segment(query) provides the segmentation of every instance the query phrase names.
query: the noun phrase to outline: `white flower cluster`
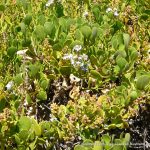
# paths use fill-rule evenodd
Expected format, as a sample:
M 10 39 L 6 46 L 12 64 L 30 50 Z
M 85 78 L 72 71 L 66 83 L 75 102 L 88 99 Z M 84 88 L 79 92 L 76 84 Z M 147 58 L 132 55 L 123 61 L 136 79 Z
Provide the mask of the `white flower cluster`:
M 106 13 L 108 13 L 112 11 L 112 8 L 107 8 L 106 11 Z
M 76 45 L 73 47 L 73 51 L 74 51 L 78 52 L 82 50 L 82 46 L 80 45 Z
M 73 55 L 71 54 L 65 54 L 63 58 L 65 60 L 71 60 L 73 57 Z
M 117 16 L 115 17 L 119 16 L 119 14 L 116 8 L 113 9 L 109 7 L 109 8 L 106 9 L 106 13 L 113 12 L 114 16 Z
M 85 11 L 83 14 L 83 18 L 89 17 L 87 16 L 89 15 L 88 11 Z
M 73 67 L 78 67 L 82 69 L 80 70 L 86 71 L 84 72 L 88 71 L 88 66 L 90 63 L 88 59 L 88 56 L 85 54 L 80 55 L 78 54 L 66 54 L 63 56 L 63 60 L 70 60 L 71 65 L 75 66 Z M 76 45 L 73 47 L 73 51 L 74 51 L 78 52 L 82 50 L 82 46 L 80 45 Z

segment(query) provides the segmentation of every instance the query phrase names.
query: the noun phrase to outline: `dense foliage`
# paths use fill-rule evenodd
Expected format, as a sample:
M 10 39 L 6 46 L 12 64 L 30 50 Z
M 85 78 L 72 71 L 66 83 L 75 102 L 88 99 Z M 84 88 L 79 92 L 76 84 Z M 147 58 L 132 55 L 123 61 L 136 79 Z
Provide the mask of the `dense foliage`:
M 112 129 L 117 128 L 121 129 L 128 128 L 130 118 L 138 114 L 139 106 L 149 102 L 150 98 L 150 32 L 149 28 L 150 18 L 149 0 L 85 0 L 51 0 L 47 1 L 43 0 L 1 0 L 0 5 L 0 149 L 18 149 L 22 150 L 27 149 L 56 149 L 57 145 L 62 142 L 79 140 L 84 141 L 83 145 L 76 146 L 75 149 L 92 149 L 96 150 L 109 149 L 114 149 L 125 150 L 130 138 L 130 134 L 120 135 L 120 139 L 116 139 L 102 132 Z M 121 145 L 106 145 L 110 143 L 123 143 Z M 86 146 L 85 142 L 94 144 Z M 105 143 L 104 147 L 101 143 Z

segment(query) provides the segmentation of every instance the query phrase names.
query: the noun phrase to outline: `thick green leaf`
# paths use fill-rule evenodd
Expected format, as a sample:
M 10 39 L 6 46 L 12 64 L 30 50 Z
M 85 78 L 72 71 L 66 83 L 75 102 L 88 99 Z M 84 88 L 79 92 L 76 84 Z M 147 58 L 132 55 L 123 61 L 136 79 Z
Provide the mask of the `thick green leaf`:
M 5 5 L 0 5 L 0 11 L 4 11 L 5 9 Z
M 47 89 L 49 82 L 49 81 L 45 79 L 40 82 L 40 87 L 44 89 L 45 91 Z
M 120 139 L 115 139 L 115 144 L 112 149 L 113 150 L 124 150 L 124 144 L 122 140 Z
M 82 144 L 83 146 L 88 148 L 92 148 L 94 143 L 93 142 L 92 140 L 88 139 L 84 140 L 84 142 Z
M 88 148 L 81 145 L 76 145 L 74 148 L 74 150 L 88 150 Z
M 31 97 L 27 92 L 26 96 L 26 100 L 28 104 L 32 103 L 32 101 Z
M 111 124 L 105 127 L 106 130 L 115 129 L 117 127 L 116 124 Z
M 15 139 L 15 141 L 19 146 L 21 142 L 21 139 L 20 139 L 18 134 L 15 134 L 14 137 Z
M 80 30 L 78 28 L 75 33 L 75 39 L 79 41 L 83 41 L 83 36 Z
M 12 18 L 6 15 L 5 17 L 5 21 L 10 25 L 12 25 L 12 24 L 10 19 Z
M 101 137 L 103 138 L 101 138 L 104 143 L 109 144 L 111 141 L 111 137 L 108 135 L 106 134 Z
M 149 19 L 149 15 L 145 14 L 142 14 L 140 17 L 140 19 L 145 21 Z
M 102 79 L 102 76 L 101 75 L 98 71 L 94 70 L 90 70 L 92 71 L 90 72 L 92 77 L 95 79 L 100 80 Z
M 67 24 L 66 19 L 62 18 L 59 18 L 59 23 L 61 26 L 61 31 L 63 32 L 67 32 Z
M 40 69 L 40 64 L 36 63 L 37 64 L 33 64 L 29 65 L 29 74 L 33 77 L 34 77 L 39 73 Z
M 131 100 L 134 100 L 138 98 L 138 93 L 135 91 L 131 91 L 130 96 Z
M 24 35 L 26 32 L 26 26 L 24 22 L 22 22 L 21 24 L 20 22 L 21 31 Z
M 14 84 L 15 82 L 18 87 L 21 83 L 23 83 L 24 80 L 21 73 L 19 74 L 17 74 L 14 78 Z
M 58 2 L 60 3 L 56 3 L 55 7 L 57 16 L 59 18 L 63 16 L 64 16 L 64 11 L 63 13 L 64 9 L 62 3 Z
M 131 137 L 129 133 L 127 133 L 126 132 L 125 137 L 123 141 L 126 143 L 124 144 L 129 144 Z
M 119 56 L 116 58 L 116 62 L 119 67 L 121 70 L 124 69 L 127 64 L 127 62 L 125 58 Z
M 71 67 L 69 66 L 62 66 L 62 68 L 61 66 L 59 70 L 62 75 L 70 75 L 71 73 Z
M 106 135 L 103 135 L 101 139 L 104 144 L 105 144 L 104 147 L 106 149 L 110 149 L 111 147 L 111 138 L 108 134 L 104 134 Z
M 123 36 L 124 43 L 126 48 L 128 48 L 130 40 L 130 35 L 126 33 L 124 33 Z
M 26 15 L 24 19 L 24 23 L 29 26 L 32 20 L 32 15 L 28 14 L 29 15 Z
M 62 44 L 60 42 L 53 45 L 53 50 L 56 51 L 61 51 L 62 49 Z
M 115 116 L 119 115 L 120 111 L 120 108 L 116 106 L 112 106 L 110 111 L 111 115 L 112 116 L 117 117 Z
M 99 141 L 95 141 L 94 145 L 93 150 L 103 150 L 103 146 L 101 142 Z
M 71 37 L 73 36 L 67 35 L 66 39 L 64 43 L 64 46 L 68 45 L 66 46 L 69 46 L 72 42 L 73 44 L 74 39 Z
M 93 27 L 92 29 L 92 33 L 90 38 L 91 40 L 95 40 L 95 39 L 97 36 L 98 32 L 98 28 L 97 27 Z
M 37 19 L 38 20 L 38 24 L 42 25 L 43 26 L 46 20 L 46 18 L 44 14 L 40 14 Z
M 92 13 L 93 11 L 94 16 L 98 22 L 100 15 L 100 10 L 98 6 L 94 6 L 92 9 Z
M 98 65 L 99 64 L 98 59 L 95 55 L 91 55 L 90 57 L 90 61 L 92 65 Z
M 20 139 L 25 141 L 28 137 L 29 135 L 29 131 L 27 130 L 21 130 L 19 133 L 19 137 Z
M 37 136 L 36 138 L 33 142 L 29 144 L 30 150 L 35 150 L 36 148 Z
M 145 90 L 144 89 L 150 82 L 150 76 L 148 75 L 144 75 L 140 76 L 137 80 L 136 85 L 137 89 L 141 90 Z
M 82 26 L 81 29 L 80 29 L 83 35 L 86 39 L 89 39 L 92 33 L 92 31 L 90 27 L 88 26 Z
M 47 100 L 47 95 L 46 91 L 41 90 L 37 95 L 37 98 L 40 100 Z
M 138 57 L 138 51 L 134 48 L 132 48 L 131 51 L 130 57 L 132 61 L 136 60 Z
M 22 46 L 25 47 L 29 47 L 31 44 L 31 39 L 29 38 L 27 39 L 23 39 L 22 42 Z
M 7 49 L 7 53 L 9 57 L 13 57 L 16 53 L 17 52 L 17 48 L 15 47 L 10 47 Z
M 51 35 L 54 29 L 55 28 L 53 23 L 51 22 L 45 22 L 44 27 L 45 31 L 47 35 Z
M 126 54 L 125 50 L 119 50 L 117 51 L 116 52 L 114 56 L 118 56 L 118 55 L 124 58 L 128 55 Z
M 124 150 L 124 146 L 120 145 L 114 145 L 112 148 L 112 150 Z
M 34 130 L 36 136 L 40 136 L 41 134 L 41 127 L 34 118 L 33 120 L 32 118 L 32 127 Z
M 40 25 L 36 26 L 34 31 L 33 34 L 36 39 L 42 41 L 40 40 L 44 40 L 45 36 L 45 33 L 44 26 Z
M 124 44 L 124 42 L 123 35 L 121 33 L 116 36 L 116 37 L 118 41 L 119 46 L 123 44 Z
M 120 45 L 119 43 L 119 50 L 121 51 L 125 51 L 125 45 L 121 43 Z
M 117 38 L 113 38 L 111 42 L 112 43 L 112 47 L 115 49 L 119 48 L 118 47 L 118 42 Z
M 21 130 L 25 130 L 29 131 L 31 127 L 32 123 L 30 118 L 25 116 L 23 116 L 19 119 L 18 124 L 18 125 L 20 132 Z

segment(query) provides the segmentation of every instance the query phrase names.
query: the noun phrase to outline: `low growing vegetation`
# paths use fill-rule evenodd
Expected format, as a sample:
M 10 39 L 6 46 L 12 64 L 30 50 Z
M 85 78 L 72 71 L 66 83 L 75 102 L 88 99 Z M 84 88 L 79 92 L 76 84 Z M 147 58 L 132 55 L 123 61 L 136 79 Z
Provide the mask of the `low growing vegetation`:
M 146 105 L 150 104 L 150 32 L 149 28 L 150 18 L 149 0 L 92 0 L 33 0 L 1 0 L 0 5 L 0 149 L 12 150 L 58 149 L 93 150 L 127 150 L 131 138 L 130 133 L 123 132 L 119 135 L 110 135 L 109 131 L 116 129 L 124 130 L 129 128 L 129 122 L 132 117 L 138 116 L 140 109 L 144 110 Z

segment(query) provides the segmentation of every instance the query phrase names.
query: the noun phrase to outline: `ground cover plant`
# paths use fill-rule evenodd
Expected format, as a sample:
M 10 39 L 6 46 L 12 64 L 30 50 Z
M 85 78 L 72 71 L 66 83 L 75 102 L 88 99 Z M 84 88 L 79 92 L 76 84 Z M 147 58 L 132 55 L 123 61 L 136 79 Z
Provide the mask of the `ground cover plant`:
M 1 0 L 0 5 L 0 132 L 0 149 L 28 150 L 41 149 L 47 149 L 104 150 L 115 150 L 113 149 L 124 150 L 129 149 L 129 143 L 134 137 L 135 121 L 138 125 L 143 119 L 135 120 L 144 114 L 149 115 L 150 91 L 150 32 L 149 28 L 150 18 L 150 9 L 148 0 L 92 0 L 33 0 Z M 150 134 L 150 126 L 146 121 L 147 127 L 145 125 L 135 130 L 141 131 L 145 131 L 145 135 Z M 144 140 L 145 144 L 142 148 L 150 148 L 150 139 L 146 136 Z

